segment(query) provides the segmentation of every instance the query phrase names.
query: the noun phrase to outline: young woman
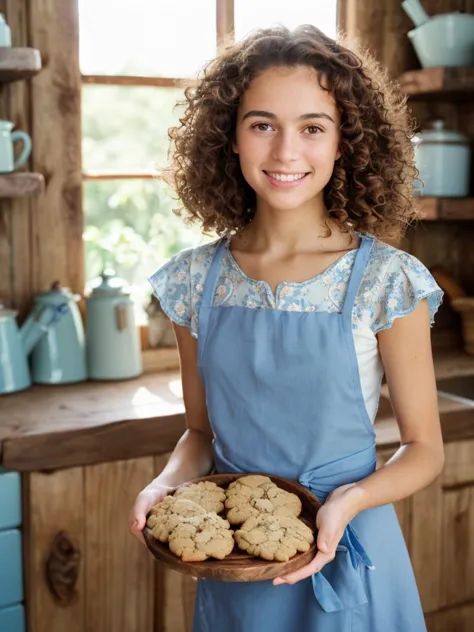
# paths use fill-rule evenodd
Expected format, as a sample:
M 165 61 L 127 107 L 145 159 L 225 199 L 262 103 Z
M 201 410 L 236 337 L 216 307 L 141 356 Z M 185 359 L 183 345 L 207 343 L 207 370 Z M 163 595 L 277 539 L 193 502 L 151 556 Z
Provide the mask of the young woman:
M 257 31 L 208 66 L 197 89 L 187 93 L 187 109 L 180 126 L 170 132 L 174 142 L 173 183 L 189 215 L 221 238 L 198 248 L 177 254 L 150 278 L 154 291 L 174 324 L 180 355 L 187 428 L 164 471 L 139 494 L 131 514 L 130 530 L 140 538 L 148 509 L 179 484 L 212 472 L 266 472 L 300 481 L 324 503 L 317 516 L 317 555 L 307 567 L 271 582 L 245 583 L 198 582 L 194 632 L 420 632 L 426 629 L 411 565 L 392 503 L 406 497 L 429 484 L 443 468 L 443 450 L 430 341 L 430 325 L 443 295 L 426 268 L 415 258 L 381 240 L 398 237 L 415 214 L 411 192 L 415 172 L 406 107 L 372 59 L 360 57 L 309 25 L 291 31 L 281 28 Z M 401 447 L 385 466 L 376 471 L 374 422 L 384 372 L 401 436 Z

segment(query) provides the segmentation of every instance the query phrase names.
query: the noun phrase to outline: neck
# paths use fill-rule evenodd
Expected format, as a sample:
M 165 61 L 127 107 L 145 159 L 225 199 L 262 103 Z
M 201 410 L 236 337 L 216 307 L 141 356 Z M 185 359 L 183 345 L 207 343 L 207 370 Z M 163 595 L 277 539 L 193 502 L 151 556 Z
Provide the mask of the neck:
M 314 248 L 317 239 L 329 236 L 328 226 L 331 230 L 331 235 L 324 245 L 328 245 L 331 238 L 340 236 L 339 226 L 331 219 L 321 197 L 299 208 L 284 211 L 275 209 L 268 205 L 262 200 L 257 201 L 255 216 L 245 232 L 252 240 L 257 250 L 266 250 L 293 251 L 309 247 Z

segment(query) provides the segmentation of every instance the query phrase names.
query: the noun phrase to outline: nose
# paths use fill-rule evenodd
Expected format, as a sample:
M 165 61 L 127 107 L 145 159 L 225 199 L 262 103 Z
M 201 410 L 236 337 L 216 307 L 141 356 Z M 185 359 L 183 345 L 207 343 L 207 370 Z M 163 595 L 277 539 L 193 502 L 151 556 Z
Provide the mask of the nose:
M 272 154 L 272 158 L 282 163 L 288 163 L 299 159 L 300 155 L 300 147 L 298 135 L 288 131 L 281 131 L 273 138 Z

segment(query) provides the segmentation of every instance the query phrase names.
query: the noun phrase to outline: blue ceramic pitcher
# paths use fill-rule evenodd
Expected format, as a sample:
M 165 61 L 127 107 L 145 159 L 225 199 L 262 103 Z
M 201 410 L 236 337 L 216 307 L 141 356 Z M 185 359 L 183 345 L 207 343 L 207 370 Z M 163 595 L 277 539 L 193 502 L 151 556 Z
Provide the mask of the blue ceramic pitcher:
M 77 382 L 86 380 L 85 341 L 81 317 L 76 304 L 80 297 L 54 283 L 50 291 L 36 295 L 33 309 L 21 328 L 17 327 L 16 316 L 17 312 L 0 306 L 0 394 L 10 393 L 28 388 L 32 382 L 47 384 L 55 384 Z M 27 361 L 31 352 L 31 371 Z
M 134 307 L 128 291 L 125 282 L 115 275 L 115 271 L 107 269 L 103 271 L 102 276 L 93 283 L 93 290 L 86 300 L 86 351 L 89 380 L 118 380 L 136 377 L 142 373 L 142 362 L 138 329 L 135 323 Z

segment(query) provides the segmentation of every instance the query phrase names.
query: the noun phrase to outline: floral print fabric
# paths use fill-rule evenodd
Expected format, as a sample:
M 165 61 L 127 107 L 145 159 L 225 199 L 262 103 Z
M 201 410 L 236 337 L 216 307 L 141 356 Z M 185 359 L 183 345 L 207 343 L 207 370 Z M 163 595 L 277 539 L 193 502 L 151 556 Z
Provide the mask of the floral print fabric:
M 422 298 L 427 298 L 432 322 L 442 300 L 443 293 L 426 267 L 416 258 L 375 238 L 366 269 L 353 309 L 353 328 L 357 330 L 368 329 L 374 334 L 391 327 L 395 319 L 404 316 L 413 310 Z M 318 311 L 341 312 L 350 275 L 357 251 L 353 250 L 346 253 L 322 273 L 306 281 L 297 283 L 287 282 L 280 283 L 274 294 L 266 282 L 250 278 L 241 270 L 230 251 L 228 239 L 213 300 L 214 306 L 241 306 L 257 309 L 275 309 L 291 311 Z M 189 328 L 193 335 L 197 336 L 199 310 L 206 274 L 219 241 L 215 241 L 193 249 L 184 250 L 173 257 L 148 279 L 167 316 L 178 324 Z

